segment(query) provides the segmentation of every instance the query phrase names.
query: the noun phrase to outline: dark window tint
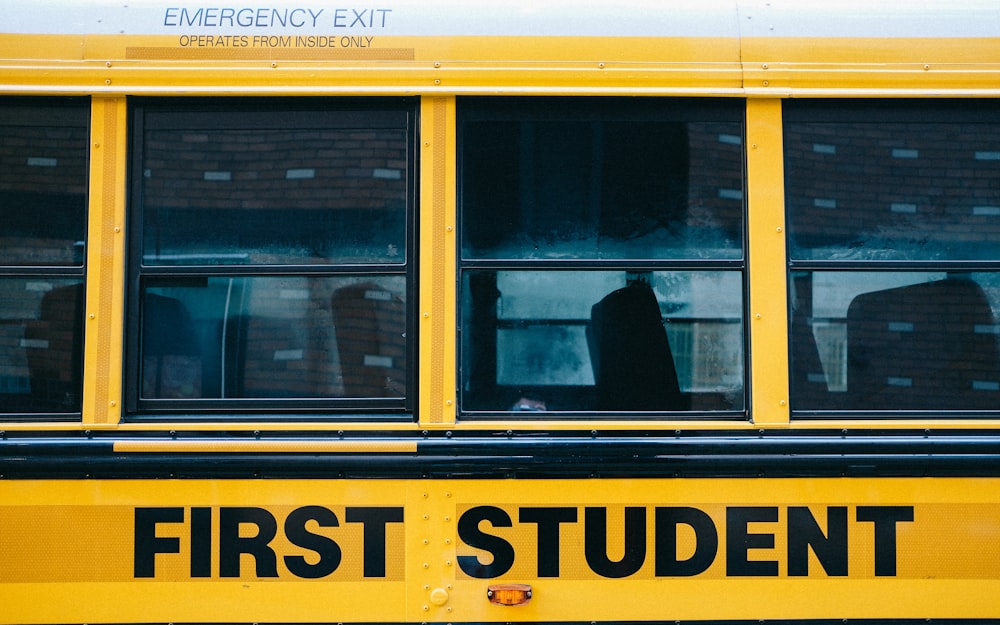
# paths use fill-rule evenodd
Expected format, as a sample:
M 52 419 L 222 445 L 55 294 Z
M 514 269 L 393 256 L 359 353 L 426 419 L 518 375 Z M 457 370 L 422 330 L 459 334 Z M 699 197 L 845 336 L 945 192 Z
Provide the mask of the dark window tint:
M 743 258 L 743 102 L 597 99 L 468 99 L 459 102 L 461 219 L 462 407 L 465 412 L 623 412 L 739 411 L 744 409 Z
M 413 366 L 412 317 L 414 190 L 414 110 L 412 103 L 363 100 L 202 101 L 196 102 L 139 102 L 135 114 L 137 144 L 133 199 L 139 227 L 133 241 L 138 290 L 130 300 L 139 321 L 131 328 L 131 353 L 139 383 L 130 386 L 131 411 L 269 411 L 280 412 L 367 411 L 387 413 L 411 410 Z
M 922 411 L 982 411 L 1000 408 L 1000 356 L 996 320 L 1000 304 L 1000 110 L 993 102 L 831 102 L 789 101 L 784 110 L 786 197 L 790 239 L 790 274 L 792 397 L 795 410 Z
M 84 269 L 87 214 L 89 124 L 89 105 L 85 100 L 46 98 L 0 98 L 0 410 L 6 413 L 43 414 L 80 413 L 82 402 L 82 381 Z

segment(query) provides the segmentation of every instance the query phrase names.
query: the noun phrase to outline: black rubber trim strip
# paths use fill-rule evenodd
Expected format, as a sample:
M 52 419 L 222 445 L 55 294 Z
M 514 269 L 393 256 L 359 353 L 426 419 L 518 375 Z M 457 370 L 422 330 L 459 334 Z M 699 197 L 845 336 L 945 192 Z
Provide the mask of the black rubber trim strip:
M 0 441 L 0 477 L 7 479 L 77 479 L 92 478 L 125 479 L 173 477 L 200 478 L 532 478 L 775 477 L 1000 477 L 1000 432 L 857 434 L 826 433 L 749 435 L 742 433 L 664 435 L 566 433 L 550 434 L 508 432 L 412 436 L 351 434 L 343 441 L 376 441 L 388 448 L 416 447 L 416 452 L 348 452 L 296 451 L 276 453 L 273 445 L 261 444 L 262 452 L 254 451 L 252 441 L 330 441 L 313 433 L 287 433 L 260 435 L 208 434 L 201 432 L 146 437 L 159 442 L 190 439 L 219 441 L 220 449 L 237 446 L 248 451 L 193 452 L 114 452 L 116 440 L 142 441 L 143 436 L 95 434 L 54 435 L 5 433 Z M 395 441 L 409 445 L 383 445 Z

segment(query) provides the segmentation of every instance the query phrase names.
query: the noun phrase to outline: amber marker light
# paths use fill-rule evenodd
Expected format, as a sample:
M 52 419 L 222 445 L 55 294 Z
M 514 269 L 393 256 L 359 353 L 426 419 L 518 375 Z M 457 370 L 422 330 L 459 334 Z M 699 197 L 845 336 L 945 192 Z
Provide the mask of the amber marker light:
M 506 606 L 518 606 L 527 604 L 532 599 L 532 590 L 530 585 L 524 584 L 500 584 L 488 586 L 487 597 L 492 604 Z

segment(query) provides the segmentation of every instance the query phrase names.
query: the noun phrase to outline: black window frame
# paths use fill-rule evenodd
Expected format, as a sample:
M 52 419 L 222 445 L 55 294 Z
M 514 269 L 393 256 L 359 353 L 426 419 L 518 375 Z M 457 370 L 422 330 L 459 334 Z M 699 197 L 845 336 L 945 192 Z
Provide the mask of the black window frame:
M 417 306 L 418 174 L 419 107 L 417 98 L 312 97 L 294 98 L 135 98 L 129 98 L 130 120 L 129 227 L 126 347 L 125 419 L 137 421 L 176 420 L 293 421 L 412 421 L 416 419 L 418 338 L 415 311 Z M 229 117 L 233 120 L 226 128 L 251 129 L 264 122 L 269 128 L 300 128 L 282 118 L 282 113 L 316 116 L 316 128 L 327 128 L 318 120 L 331 120 L 345 128 L 367 129 L 363 119 L 384 113 L 393 118 L 404 116 L 407 146 L 405 228 L 405 257 L 402 263 L 336 263 L 143 265 L 143 205 L 142 201 L 143 141 L 146 113 L 153 111 L 179 130 L 192 118 L 202 125 L 207 120 Z M 159 278 L 202 279 L 212 277 L 277 277 L 398 276 L 405 279 L 405 392 L 402 398 L 332 397 L 159 399 L 141 397 L 141 313 L 142 281 Z M 351 121 L 343 124 L 346 115 Z
M 579 97 L 557 96 L 459 96 L 457 100 L 457 227 L 457 303 L 459 338 L 457 346 L 457 385 L 459 400 L 459 418 L 466 421 L 506 419 L 520 420 L 561 419 L 609 420 L 634 419 L 638 421 L 707 419 L 725 421 L 750 419 L 750 393 L 749 280 L 746 152 L 744 147 L 746 132 L 746 100 L 741 98 L 702 98 L 601 96 Z M 686 408 L 675 410 L 594 409 L 541 412 L 520 412 L 514 409 L 469 409 L 463 403 L 464 368 L 470 366 L 463 354 L 463 290 L 466 276 L 476 271 L 520 271 L 525 270 L 562 272 L 583 271 L 619 271 L 625 274 L 655 272 L 738 272 L 741 280 L 741 296 L 742 409 L 703 410 Z M 740 127 L 741 215 L 738 258 L 631 258 L 523 259 L 503 257 L 465 257 L 465 224 L 463 195 L 464 129 L 466 122 L 487 121 L 495 122 L 564 121 L 567 117 L 575 121 L 622 122 L 630 119 L 658 122 L 737 122 Z
M 935 260 L 930 258 L 854 259 L 819 259 L 797 258 L 795 252 L 796 225 L 788 192 L 790 160 L 787 137 L 782 157 L 785 174 L 785 215 L 789 240 L 786 246 L 786 279 L 788 287 L 788 308 L 790 408 L 791 418 L 800 420 L 837 418 L 852 419 L 876 417 L 889 419 L 996 418 L 1000 412 L 1000 405 L 994 410 L 975 406 L 961 407 L 898 408 L 851 406 L 851 401 L 828 400 L 827 407 L 798 407 L 802 397 L 808 397 L 812 392 L 808 371 L 796 366 L 796 357 L 803 362 L 814 360 L 814 356 L 797 354 L 796 335 L 801 337 L 804 330 L 796 321 L 796 292 L 801 291 L 812 297 L 812 276 L 820 273 L 899 274 L 941 273 L 952 279 L 975 273 L 993 273 L 1000 276 L 1000 253 L 994 258 L 981 258 Z M 991 99 L 914 98 L 836 99 L 805 98 L 782 100 L 782 124 L 785 131 L 793 124 L 812 123 L 918 124 L 977 123 L 1000 124 L 1000 103 Z M 795 282 L 809 276 L 803 290 Z M 807 353 L 812 348 L 806 344 Z
M 86 307 L 87 263 L 90 206 L 89 201 L 90 169 L 91 99 L 87 97 L 65 96 L 2 96 L 0 100 L 0 108 L 9 111 L 14 110 L 19 119 L 1 121 L 0 125 L 24 125 L 48 127 L 64 127 L 85 128 L 83 184 L 85 188 L 82 221 L 82 237 L 79 263 L 64 264 L 50 263 L 18 263 L 0 264 L 0 279 L 13 279 L 42 280 L 47 279 L 79 281 L 77 300 L 78 304 L 77 317 L 79 345 L 73 345 L 74 374 L 79 376 L 77 406 L 70 410 L 39 410 L 17 409 L 7 410 L 5 404 L 1 413 L 6 421 L 59 421 L 78 422 L 82 417 L 84 374 L 83 368 L 86 336 L 84 319 Z

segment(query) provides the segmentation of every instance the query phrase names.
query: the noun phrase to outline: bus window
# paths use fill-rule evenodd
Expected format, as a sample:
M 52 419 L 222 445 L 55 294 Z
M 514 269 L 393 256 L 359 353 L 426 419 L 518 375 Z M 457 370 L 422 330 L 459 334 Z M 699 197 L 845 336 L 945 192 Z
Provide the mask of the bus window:
M 627 101 L 616 99 L 468 99 L 459 100 L 461 257 L 461 400 L 464 413 L 524 411 L 527 404 L 549 413 L 603 411 L 641 412 L 740 411 L 744 409 L 744 330 L 742 102 Z
M 877 104 L 788 102 L 785 107 L 786 200 L 789 226 L 792 388 L 793 410 L 987 410 L 1000 406 L 1000 354 L 996 321 L 1000 302 L 1000 108 L 985 102 L 918 103 L 888 101 Z
M 82 398 L 83 291 L 87 209 L 89 106 L 84 100 L 8 98 L 0 100 L 0 288 L 0 405 L 5 413 L 45 414 L 80 413 Z
M 410 105 L 390 104 L 229 104 L 179 106 L 149 101 L 136 109 L 137 158 L 133 214 L 142 223 L 133 241 L 140 290 L 131 299 L 140 320 L 132 330 L 133 356 L 139 380 L 130 386 L 132 410 L 208 410 L 239 405 L 258 410 L 372 410 L 385 413 L 406 411 L 413 348 L 407 340 L 413 210 L 413 111 Z

